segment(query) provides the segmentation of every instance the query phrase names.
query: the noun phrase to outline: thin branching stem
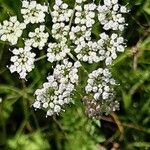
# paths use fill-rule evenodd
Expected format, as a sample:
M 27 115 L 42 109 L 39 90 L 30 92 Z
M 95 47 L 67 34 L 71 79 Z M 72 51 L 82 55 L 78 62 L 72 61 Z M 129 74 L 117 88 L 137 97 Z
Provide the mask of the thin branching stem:
M 46 53 L 45 55 L 43 55 L 35 59 L 35 63 L 36 62 L 43 59 L 47 57 Z

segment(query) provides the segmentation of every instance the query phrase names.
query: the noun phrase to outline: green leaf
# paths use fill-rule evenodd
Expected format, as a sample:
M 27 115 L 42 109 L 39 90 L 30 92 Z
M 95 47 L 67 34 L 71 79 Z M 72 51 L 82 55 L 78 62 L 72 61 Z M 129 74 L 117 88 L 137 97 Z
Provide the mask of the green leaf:
M 150 15 L 150 1 L 148 0 L 145 2 L 145 3 L 143 8 L 145 12 L 149 15 Z

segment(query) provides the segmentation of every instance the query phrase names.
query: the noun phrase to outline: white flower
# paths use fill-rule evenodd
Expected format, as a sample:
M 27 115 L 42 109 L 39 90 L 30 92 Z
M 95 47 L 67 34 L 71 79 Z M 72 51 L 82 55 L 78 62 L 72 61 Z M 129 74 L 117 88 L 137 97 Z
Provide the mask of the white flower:
M 24 0 L 22 1 L 22 5 L 21 14 L 22 14 L 24 19 L 24 23 L 28 24 L 29 23 L 33 23 L 31 24 L 37 23 L 41 23 L 45 21 L 45 13 L 49 12 L 48 11 L 48 6 L 43 5 L 39 4 L 38 5 L 36 1 L 30 1 L 30 2 L 26 0 Z
M 66 38 L 68 34 L 69 30 L 69 22 L 72 15 L 73 11 L 72 9 L 68 9 L 68 4 L 64 3 L 60 0 L 56 0 L 55 3 L 55 5 L 53 7 L 54 10 L 51 12 L 53 25 L 52 28 L 52 34 L 53 38 L 58 39 L 56 40 L 62 41 L 62 39 Z
M 91 33 L 92 27 L 95 22 L 94 18 L 95 16 L 95 12 L 94 12 L 96 8 L 96 5 L 94 3 L 86 4 L 83 6 L 82 3 L 78 2 L 76 3 L 78 3 L 75 8 L 76 9 L 75 16 L 75 21 L 74 19 L 75 26 L 73 26 L 71 27 L 71 31 L 69 33 L 70 38 L 75 45 L 79 45 L 80 42 L 85 40 L 90 41 L 91 39 Z M 85 57 L 86 57 L 85 55 L 84 59 L 84 60 L 88 60 Z
M 57 44 L 58 43 L 49 43 L 47 51 L 48 62 L 49 60 L 51 63 L 55 61 L 59 61 L 64 59 L 66 56 L 68 52 L 69 54 L 70 50 L 66 44 L 62 41 L 61 42 Z
M 24 23 L 21 23 L 18 21 L 16 16 L 11 16 L 13 17 L 10 17 L 8 21 L 6 20 L 3 21 L 3 26 L 1 23 L 0 26 L 0 39 L 3 41 L 7 41 L 11 43 L 13 45 L 17 44 L 18 39 L 22 34 L 24 28 L 25 30 L 26 26 Z
M 36 101 L 33 105 L 33 107 L 37 109 L 38 108 L 39 110 L 40 106 L 40 102 L 38 101 Z
M 83 2 L 83 0 L 76 0 L 76 3 L 80 3 L 79 4 Z
M 34 32 L 30 32 L 29 35 L 29 40 L 28 38 L 25 42 L 25 45 L 29 46 L 33 46 L 35 48 L 39 48 L 40 50 L 44 47 L 47 42 L 49 35 L 49 34 L 44 32 L 45 28 L 45 26 L 44 25 L 40 25 L 40 27 L 35 29 L 35 31 Z
M 47 116 L 51 116 L 54 114 L 59 114 L 63 109 L 64 105 L 70 103 L 72 99 L 71 97 L 71 93 L 72 93 L 74 89 L 74 85 L 68 81 L 64 82 L 62 82 L 61 77 L 64 75 L 64 78 L 66 78 L 65 74 L 62 74 L 62 70 L 56 70 L 60 67 L 58 65 L 56 69 L 55 67 L 55 71 L 54 74 L 48 77 L 48 82 L 47 82 L 43 84 L 43 88 L 36 91 L 35 92 L 36 99 L 34 103 L 33 102 L 33 106 L 36 110 L 37 108 L 42 109 L 40 108 L 48 110 L 47 111 Z M 57 71 L 57 75 L 56 73 Z
M 30 52 L 31 48 L 32 47 L 24 47 L 26 48 L 21 48 L 12 50 L 13 55 L 14 54 L 11 58 L 10 61 L 14 64 L 10 65 L 10 67 L 9 68 L 11 73 L 16 72 L 20 75 L 20 78 L 25 79 L 28 72 L 31 72 L 34 67 L 35 54 Z
M 100 68 L 96 70 L 94 70 L 91 74 L 90 72 L 89 77 L 87 81 L 87 86 L 86 84 L 85 90 L 87 94 L 92 94 L 94 99 L 97 100 L 110 100 L 114 98 L 114 89 L 111 87 L 116 84 L 114 79 L 110 76 L 112 76 L 108 69 L 104 69 Z
M 54 73 L 53 73 L 55 77 L 61 81 L 63 83 L 67 83 L 65 82 L 69 81 L 74 84 L 78 82 L 78 73 L 77 75 L 78 71 L 78 68 L 81 66 L 79 61 L 75 62 L 74 65 L 71 61 L 70 63 L 67 59 L 64 59 L 63 62 L 63 64 L 59 65 L 60 64 L 56 65 L 56 66 L 54 70 Z
M 98 49 L 99 57 L 103 58 L 100 60 L 104 60 L 105 58 L 105 64 L 107 65 L 111 65 L 113 61 L 113 60 L 117 58 L 117 52 L 124 52 L 125 48 L 124 38 L 119 35 L 115 33 L 113 33 L 110 37 L 106 34 L 105 33 L 101 33 L 100 36 L 100 38 L 98 42 L 97 41 L 98 46 L 97 44 Z
M 55 68 L 54 69 L 53 75 L 48 76 L 47 79 L 48 81 L 43 84 L 43 88 L 41 89 L 37 89 L 35 92 L 36 99 L 34 103 L 33 102 L 33 107 L 36 109 L 46 109 L 47 111 L 47 116 L 51 116 L 55 114 L 58 114 L 63 110 L 64 106 L 72 101 L 72 97 L 74 89 L 75 89 L 75 85 L 78 81 L 78 74 L 77 76 L 78 71 L 78 67 L 80 67 L 79 62 L 75 62 L 74 64 L 65 59 L 61 65 L 57 64 Z
M 120 8 L 120 12 L 123 13 L 128 13 L 129 12 L 125 6 L 121 6 Z
M 94 99 L 97 100 L 99 100 L 100 96 L 100 93 L 95 93 L 94 95 Z
M 79 72 L 81 65 L 81 61 L 89 63 L 89 67 L 93 65 L 99 65 L 104 67 L 95 70 L 88 74 L 87 84 L 84 88 L 86 94 L 89 98 L 88 105 L 92 104 L 88 111 L 95 111 L 95 114 L 111 112 L 118 109 L 118 103 L 114 101 L 115 97 L 114 86 L 116 85 L 116 81 L 112 77 L 111 73 L 106 67 L 112 64 L 114 59 L 116 59 L 119 52 L 124 52 L 126 45 L 122 36 L 122 32 L 126 26 L 125 21 L 124 14 L 129 12 L 125 6 L 121 6 L 118 2 L 118 0 L 105 0 L 97 6 L 94 2 L 90 3 L 86 0 L 75 0 L 75 8 L 70 10 L 69 6 L 63 0 L 55 0 L 53 8 L 50 12 L 52 20 L 51 31 L 51 42 L 48 41 L 49 35 L 45 30 L 45 28 L 47 29 L 44 24 L 37 26 L 34 31 L 30 31 L 27 39 L 24 40 L 25 47 L 12 50 L 13 55 L 10 60 L 11 62 L 9 69 L 11 73 L 17 72 L 20 76 L 21 79 L 26 79 L 27 74 L 34 68 L 35 54 L 30 51 L 32 47 L 42 50 L 44 46 L 48 46 L 46 55 L 49 62 L 53 63 L 53 73 L 47 77 L 47 81 L 43 84 L 42 88 L 35 91 L 35 100 L 32 106 L 36 109 L 42 109 L 46 110 L 46 116 L 58 115 L 63 111 L 65 106 L 71 102 L 73 102 L 73 97 L 77 89 L 77 85 L 79 81 Z M 25 29 L 27 24 L 44 23 L 45 21 L 46 13 L 48 13 L 48 6 L 39 4 L 34 0 L 29 1 L 27 0 L 23 0 L 22 5 L 21 14 L 23 15 L 24 23 L 18 22 L 16 16 L 12 17 L 8 20 L 3 21 L 3 24 L 0 24 L 0 38 L 1 40 L 10 42 L 12 45 L 17 44 L 18 38 L 22 35 L 23 29 Z M 98 19 L 102 29 L 98 40 L 93 31 L 94 24 Z M 38 60 L 46 56 L 40 56 Z M 83 66 L 84 71 L 88 73 Z M 105 32 L 102 30 L 110 30 Z M 106 108 L 107 104 L 109 108 Z
M 59 6 L 63 3 L 62 0 L 55 0 L 56 5 Z
M 127 13 L 128 11 L 126 7 L 125 6 L 121 6 L 118 4 L 118 0 L 104 0 L 104 5 L 100 5 L 100 3 L 97 9 L 99 13 L 98 14 L 98 18 L 101 25 L 103 25 L 103 29 L 106 30 L 118 30 L 123 31 L 124 27 L 126 24 L 125 25 L 125 20 L 122 14 L 123 13 Z
M 105 100 L 109 98 L 110 93 L 108 93 L 104 91 L 102 94 L 102 98 Z
M 119 35 L 114 33 L 110 36 L 105 33 L 101 33 L 100 35 L 100 39 L 96 42 L 89 41 L 87 42 L 80 38 L 80 40 L 77 46 L 74 50 L 77 55 L 77 58 L 81 61 L 87 62 L 90 63 L 99 62 L 105 60 L 105 64 L 107 65 L 111 65 L 113 61 L 113 60 L 117 58 L 117 52 L 123 52 L 125 48 L 124 38 L 120 36 Z
M 118 2 L 118 0 L 112 0 L 112 4 L 117 4 Z
M 55 113 L 59 113 L 61 111 L 61 107 L 59 105 L 55 105 L 54 110 Z

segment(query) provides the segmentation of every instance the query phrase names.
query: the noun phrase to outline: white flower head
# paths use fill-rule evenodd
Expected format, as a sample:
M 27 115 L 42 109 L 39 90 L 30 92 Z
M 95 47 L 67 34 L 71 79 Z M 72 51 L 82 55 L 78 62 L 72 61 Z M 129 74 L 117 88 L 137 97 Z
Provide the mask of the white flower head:
M 29 40 L 28 38 L 25 42 L 25 45 L 31 46 L 35 48 L 39 48 L 40 50 L 44 47 L 47 42 L 49 35 L 46 31 L 46 33 L 44 32 L 45 28 L 45 26 L 44 25 L 40 25 L 40 27 L 35 29 L 35 31 L 34 32 L 30 32 L 29 35 Z
M 75 62 L 74 64 L 66 59 L 64 59 L 62 64 L 57 64 L 54 70 L 54 73 L 53 73 L 55 77 L 61 81 L 61 82 L 65 83 L 69 81 L 70 82 L 73 84 L 77 83 L 79 78 L 78 75 L 78 69 L 81 65 L 79 61 Z
M 48 11 L 48 6 L 39 4 L 35 1 L 30 1 L 24 0 L 22 1 L 22 5 L 21 14 L 22 14 L 24 19 L 24 23 L 28 24 L 29 23 L 33 23 L 31 24 L 37 23 L 41 23 L 45 21 L 45 13 L 49 12 Z
M 53 11 L 51 12 L 53 25 L 52 28 L 52 34 L 53 38 L 55 38 L 57 40 L 61 41 L 62 39 L 67 37 L 69 30 L 69 23 L 70 19 L 73 14 L 73 10 L 68 8 L 68 4 L 67 4 L 60 0 L 56 0 L 55 3 L 55 5 L 53 7 Z
M 48 62 L 49 60 L 51 63 L 55 61 L 59 61 L 64 59 L 66 56 L 68 52 L 69 54 L 70 50 L 66 44 L 62 41 L 59 43 L 49 43 L 47 51 Z
M 4 20 L 2 25 L 1 23 L 0 26 L 0 39 L 3 41 L 7 41 L 11 43 L 13 45 L 17 44 L 18 39 L 22 34 L 23 31 L 26 27 L 27 26 L 23 23 L 21 23 L 18 21 L 16 16 L 13 16 L 8 19 L 10 20 Z
M 124 52 L 125 48 L 124 38 L 121 36 L 115 33 L 111 33 L 113 34 L 111 35 L 110 36 L 103 32 L 103 33 L 100 34 L 100 38 L 97 43 L 97 45 L 99 56 L 100 58 L 104 58 L 100 60 L 105 60 L 105 64 L 107 65 L 111 65 L 113 61 L 113 60 L 117 58 L 117 53 L 120 52 Z
M 90 41 L 91 39 L 91 33 L 92 27 L 95 22 L 95 13 L 96 5 L 94 3 L 86 4 L 83 6 L 82 7 L 82 3 L 78 2 L 76 3 L 78 3 L 76 7 L 74 8 L 76 9 L 74 22 L 75 24 L 75 25 L 71 27 L 71 31 L 69 33 L 70 38 L 75 45 L 78 45 L 80 42 L 85 40 Z
M 87 94 L 92 94 L 94 99 L 97 100 L 110 100 L 114 98 L 114 92 L 113 85 L 117 84 L 116 83 L 114 79 L 113 79 L 111 74 L 109 70 L 108 69 L 104 69 L 100 68 L 96 70 L 94 70 L 91 74 L 90 72 L 89 77 L 87 81 L 88 84 L 86 85 L 85 90 Z
M 37 89 L 35 92 L 36 99 L 34 103 L 33 102 L 33 107 L 36 109 L 46 109 L 47 113 L 46 116 L 51 116 L 55 114 L 59 114 L 63 109 L 65 105 L 71 102 L 72 102 L 72 98 L 73 92 L 75 89 L 75 85 L 77 84 L 78 80 L 78 69 L 80 66 L 80 62 L 78 62 L 78 61 L 73 64 L 74 63 L 70 62 L 66 59 L 64 59 L 62 64 L 57 64 L 55 68 L 54 69 L 53 75 L 49 75 L 47 78 L 48 81 L 43 84 L 43 88 L 41 89 Z
M 36 109 L 46 109 L 47 113 L 46 116 L 51 116 L 55 114 L 59 114 L 63 109 L 64 105 L 67 104 L 72 101 L 71 94 L 73 92 L 74 88 L 72 88 L 72 84 L 68 82 L 64 83 L 61 83 L 58 79 L 54 77 L 53 79 L 54 79 L 53 81 L 49 80 L 45 83 L 43 84 L 43 88 L 36 91 L 35 92 L 36 99 L 34 103 L 33 102 L 33 107 Z M 52 75 L 48 77 L 49 79 L 54 75 Z
M 35 54 L 30 52 L 31 48 L 32 47 L 24 47 L 26 48 L 21 48 L 12 50 L 13 55 L 14 54 L 11 58 L 10 61 L 14 64 L 11 64 L 9 68 L 11 73 L 17 72 L 20 76 L 21 79 L 25 79 L 28 72 L 31 72 L 34 67 Z
M 117 31 L 118 30 L 123 31 L 124 29 L 125 24 L 126 26 L 125 21 L 125 19 L 123 15 L 123 14 L 128 12 L 127 8 L 125 7 L 127 6 L 121 6 L 118 4 L 118 0 L 104 0 L 104 5 L 100 5 L 100 3 L 97 9 L 99 13 L 98 14 L 98 18 L 100 23 L 103 27 L 104 30 L 113 30 Z

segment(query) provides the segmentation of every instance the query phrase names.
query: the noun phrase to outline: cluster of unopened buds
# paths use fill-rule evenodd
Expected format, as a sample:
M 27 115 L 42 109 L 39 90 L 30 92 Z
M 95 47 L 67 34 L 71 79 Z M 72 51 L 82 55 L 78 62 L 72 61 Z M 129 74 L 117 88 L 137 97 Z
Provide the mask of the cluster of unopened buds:
M 21 79 L 27 80 L 27 76 L 35 67 L 34 62 L 39 59 L 35 57 L 39 53 L 38 49 L 44 52 L 48 62 L 53 65 L 53 73 L 50 72 L 47 78 L 47 82 L 43 83 L 43 88 L 35 90 L 35 101 L 32 106 L 36 109 L 43 109 L 47 111 L 46 116 L 58 115 L 64 110 L 64 106 L 69 103 L 74 101 L 74 94 L 78 92 L 76 87 L 81 85 L 80 80 L 86 80 L 79 75 L 79 73 L 84 71 L 88 77 L 86 86 L 81 90 L 84 90 L 84 102 L 87 112 L 90 117 L 94 117 L 97 115 L 109 114 L 113 111 L 118 110 L 119 104 L 115 96 L 115 92 L 114 88 L 117 84 L 108 68 L 117 57 L 118 52 L 124 52 L 125 48 L 125 41 L 122 34 L 126 25 L 124 14 L 129 12 L 125 6 L 121 6 L 118 2 L 118 0 L 104 0 L 98 4 L 94 2 L 89 3 L 87 0 L 75 0 L 74 8 L 73 8 L 61 0 L 55 0 L 55 3 L 52 8 L 47 4 L 39 4 L 34 0 L 29 1 L 23 0 L 21 11 L 23 21 L 18 21 L 17 16 L 13 16 L 3 22 L 0 26 L 0 40 L 4 41 L 16 46 L 18 47 L 10 50 L 13 54 L 10 60 L 11 64 L 8 67 L 11 73 L 17 72 Z M 100 33 L 98 38 L 95 38 L 93 30 L 95 23 L 99 24 Z M 92 64 L 97 64 L 97 68 L 90 73 L 84 67 Z M 31 31 L 27 34 L 24 34 L 24 30 L 33 24 L 37 24 L 35 30 Z M 52 20 L 52 25 L 46 25 L 46 15 L 51 15 Z M 23 41 L 23 46 L 19 48 L 18 43 L 19 39 Z

